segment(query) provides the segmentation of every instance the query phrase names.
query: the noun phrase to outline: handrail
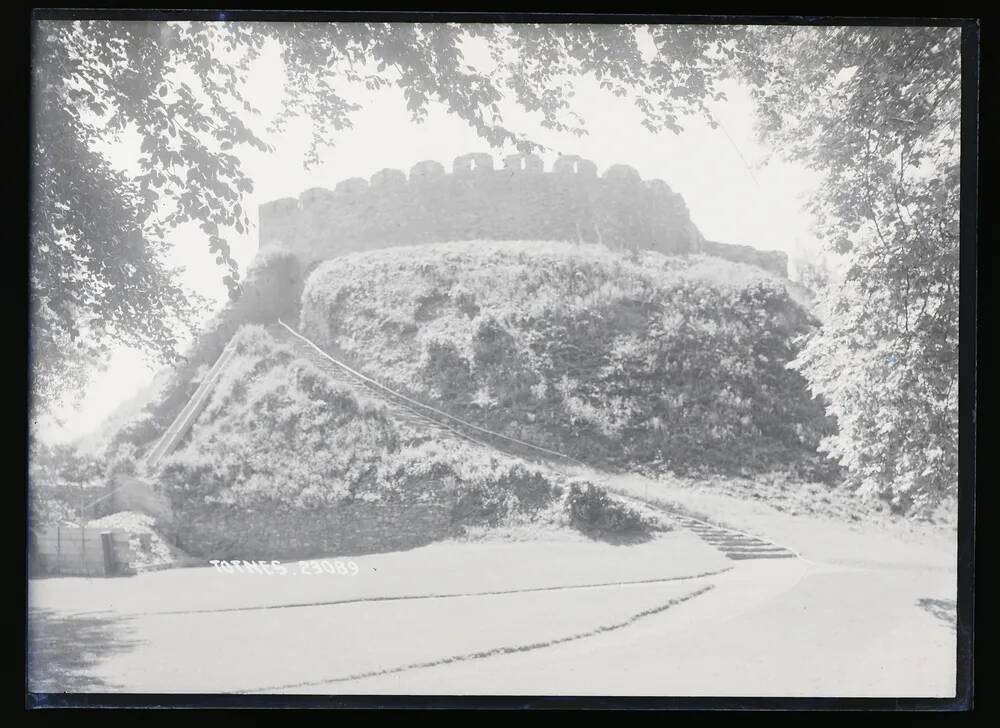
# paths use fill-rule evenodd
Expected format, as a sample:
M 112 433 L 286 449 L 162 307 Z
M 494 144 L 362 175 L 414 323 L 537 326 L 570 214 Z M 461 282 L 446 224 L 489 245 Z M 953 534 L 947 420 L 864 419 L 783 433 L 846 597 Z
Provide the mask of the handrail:
M 190 425 L 193 424 L 193 419 L 220 377 L 225 366 L 232 357 L 234 339 L 231 339 L 194 393 L 174 420 L 168 427 L 144 460 L 143 464 L 146 470 L 154 469 L 163 457 L 165 457 Z
M 466 440 L 486 449 L 492 449 L 489 445 L 474 438 L 456 429 L 438 421 L 409 407 L 404 406 L 410 412 L 417 417 L 435 426 L 440 427 L 450 432 L 460 438 Z M 318 348 L 313 346 L 322 354 L 332 361 L 348 370 L 354 372 L 348 367 L 338 362 L 327 355 Z M 296 333 L 280 321 L 277 322 L 283 326 L 294 334 Z M 311 343 L 304 337 L 300 337 Z M 359 374 L 357 376 L 364 376 Z
M 497 437 L 551 455 L 568 460 L 586 468 L 586 464 L 570 456 L 505 435 L 487 429 L 468 422 L 436 408 L 413 399 L 396 391 L 365 375 L 331 356 L 308 338 L 293 329 L 279 318 L 278 323 L 293 335 L 306 343 L 328 360 L 366 382 L 382 390 L 411 404 L 433 412 L 448 419 L 493 437 Z

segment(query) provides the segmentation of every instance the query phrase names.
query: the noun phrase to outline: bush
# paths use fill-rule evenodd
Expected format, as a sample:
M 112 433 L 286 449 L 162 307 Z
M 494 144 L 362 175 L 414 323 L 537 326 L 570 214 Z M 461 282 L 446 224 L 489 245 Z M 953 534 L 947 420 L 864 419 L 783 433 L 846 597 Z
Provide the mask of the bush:
M 120 445 L 107 456 L 107 462 L 105 467 L 106 479 L 108 487 L 114 487 L 116 475 L 134 475 L 137 471 L 139 460 L 137 449 L 133 444 L 126 442 Z
M 605 490 L 591 484 L 584 486 L 574 483 L 569 486 L 566 503 L 571 525 L 582 532 L 593 535 L 642 535 L 654 529 L 656 525 L 636 510 L 609 495 Z
M 51 524 L 70 522 L 76 523 L 79 519 L 79 515 L 77 505 L 66 500 L 46 493 L 41 488 L 31 489 L 29 501 L 29 523 L 32 527 L 36 528 Z
M 66 521 L 77 522 L 81 507 L 86 505 L 102 493 L 103 475 L 106 465 L 104 459 L 78 450 L 73 445 L 59 444 L 51 446 L 31 437 L 28 468 L 29 508 L 29 525 L 35 526 Z

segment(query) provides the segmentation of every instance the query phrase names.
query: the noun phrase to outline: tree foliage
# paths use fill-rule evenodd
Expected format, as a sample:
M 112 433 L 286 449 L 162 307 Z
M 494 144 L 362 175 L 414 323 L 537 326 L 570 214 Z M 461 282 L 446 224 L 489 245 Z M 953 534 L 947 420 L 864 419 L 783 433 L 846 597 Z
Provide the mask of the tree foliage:
M 78 519 L 81 513 L 81 507 L 93 501 L 104 481 L 106 464 L 103 459 L 81 453 L 72 446 L 61 444 L 52 446 L 30 437 L 28 478 L 29 482 L 29 523 L 35 525 Z
M 199 221 L 211 248 L 232 271 L 225 281 L 235 287 L 235 266 L 218 226 L 228 224 L 240 231 L 247 219 L 239 204 L 241 192 L 252 189 L 235 156 L 224 151 L 237 141 L 258 142 L 221 100 L 233 77 L 200 33 L 171 25 L 96 22 L 40 24 L 36 30 L 33 93 L 31 244 L 32 348 L 33 391 L 36 408 L 45 409 L 67 394 L 78 392 L 89 372 L 116 343 L 134 347 L 170 360 L 176 356 L 180 331 L 194 319 L 198 301 L 181 287 L 177 271 L 167 267 L 164 237 L 169 230 L 188 221 Z M 99 146 L 128 131 L 137 132 L 142 140 L 137 174 L 113 168 Z M 187 63 L 200 72 L 203 103 L 186 83 L 173 80 L 174 72 Z
M 823 446 L 842 463 L 862 490 L 884 496 L 901 510 L 928 508 L 957 490 L 958 373 L 960 48 L 958 30 L 937 28 L 826 28 L 792 33 L 761 53 L 773 66 L 793 71 L 774 75 L 767 90 L 775 103 L 762 109 L 761 133 L 780 149 L 824 172 L 821 189 L 811 206 L 824 239 L 844 260 L 845 272 L 822 298 L 823 327 L 812 337 L 794 365 L 809 378 L 813 391 L 827 399 L 839 429 Z
M 651 54 L 633 25 L 219 23 L 39 22 L 34 38 L 32 345 L 34 393 L 42 407 L 83 383 L 87 370 L 118 342 L 170 357 L 176 355 L 177 327 L 192 319 L 193 305 L 164 261 L 166 232 L 187 222 L 198 226 L 222 268 L 231 296 L 240 294 L 240 277 L 228 243 L 248 228 L 245 197 L 253 188 L 240 159 L 246 149 L 271 150 L 265 136 L 301 116 L 312 124 L 307 163 L 314 163 L 360 108 L 343 94 L 343 82 L 400 89 L 414 121 L 424 119 L 431 104 L 442 103 L 493 146 L 539 147 L 524 131 L 506 126 L 501 111 L 505 98 L 538 115 L 544 128 L 583 135 L 586 122 L 573 110 L 573 78 L 592 74 L 612 96 L 636 105 L 647 129 L 680 132 L 682 116 L 696 112 L 715 125 L 710 104 L 725 99 L 725 82 L 735 78 L 751 90 L 763 137 L 786 155 L 823 171 L 824 183 L 812 206 L 826 240 L 848 260 L 846 277 L 825 294 L 825 326 L 807 345 L 797 364 L 839 419 L 840 432 L 825 443 L 867 490 L 898 496 L 898 505 L 929 501 L 955 488 L 957 383 L 959 33 L 956 29 L 907 27 L 650 26 Z M 275 42 L 286 70 L 283 109 L 265 131 L 253 128 L 254 101 L 245 91 L 252 62 Z M 141 138 L 137 173 L 114 169 L 99 150 L 100 142 L 128 132 Z M 489 62 L 473 64 L 466 57 L 477 46 Z

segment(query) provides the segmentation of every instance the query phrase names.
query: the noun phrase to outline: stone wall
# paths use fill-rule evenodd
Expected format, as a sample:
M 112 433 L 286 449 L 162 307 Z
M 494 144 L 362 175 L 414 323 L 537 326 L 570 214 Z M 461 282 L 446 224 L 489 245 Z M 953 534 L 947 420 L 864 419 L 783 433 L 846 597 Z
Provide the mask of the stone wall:
M 274 507 L 251 511 L 220 506 L 204 506 L 178 514 L 172 531 L 177 545 L 187 553 L 209 559 L 228 559 L 235 558 L 255 560 L 289 559 L 385 552 L 417 547 L 454 535 L 457 529 L 453 519 L 453 505 L 438 503 L 417 503 L 413 504 L 358 502 L 313 510 L 297 510 Z
M 698 252 L 703 239 L 691 219 L 683 198 L 661 180 L 643 181 L 634 168 L 615 164 L 599 176 L 593 162 L 573 156 L 561 156 L 547 173 L 540 158 L 533 155 L 512 155 L 504 159 L 502 167 L 496 169 L 492 155 L 472 154 L 456 158 L 450 175 L 438 162 L 426 161 L 413 166 L 408 177 L 400 170 L 384 169 L 369 179 L 354 178 L 343 181 L 333 189 L 313 188 L 296 197 L 278 200 L 259 206 L 260 246 L 275 245 L 294 251 L 305 266 L 345 253 L 401 245 L 473 239 L 532 239 L 601 242 L 609 246 L 653 249 L 668 253 Z

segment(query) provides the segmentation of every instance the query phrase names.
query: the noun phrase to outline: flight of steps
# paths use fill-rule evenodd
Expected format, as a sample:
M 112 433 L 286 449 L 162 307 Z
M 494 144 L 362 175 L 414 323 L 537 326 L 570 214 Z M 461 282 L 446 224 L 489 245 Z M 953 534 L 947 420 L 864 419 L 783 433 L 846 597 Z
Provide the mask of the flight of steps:
M 685 528 L 694 532 L 707 543 L 721 551 L 728 558 L 734 560 L 795 558 L 798 555 L 788 549 L 758 538 L 736 531 L 713 525 L 700 520 L 673 513 L 672 518 Z

